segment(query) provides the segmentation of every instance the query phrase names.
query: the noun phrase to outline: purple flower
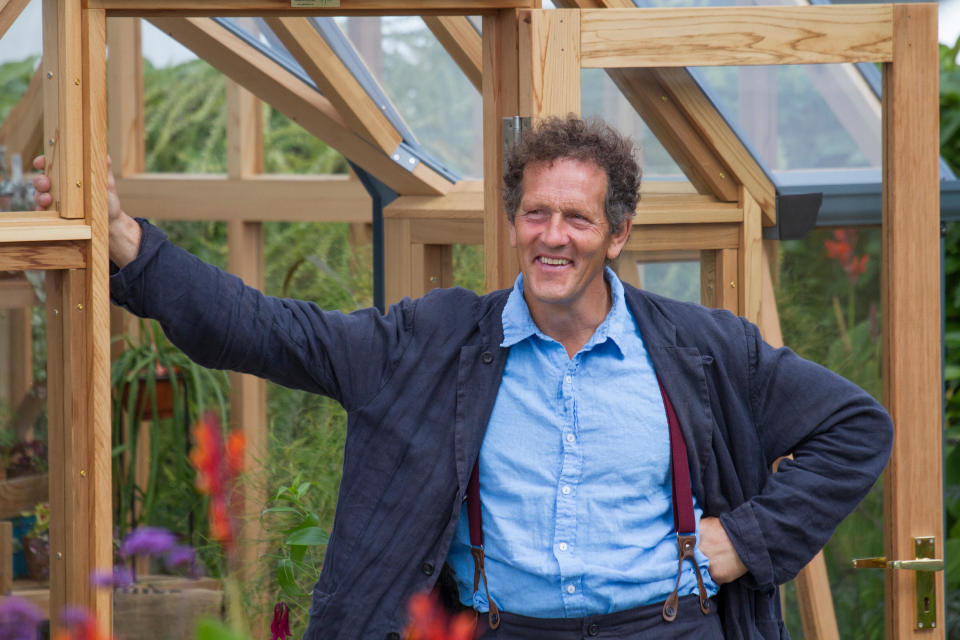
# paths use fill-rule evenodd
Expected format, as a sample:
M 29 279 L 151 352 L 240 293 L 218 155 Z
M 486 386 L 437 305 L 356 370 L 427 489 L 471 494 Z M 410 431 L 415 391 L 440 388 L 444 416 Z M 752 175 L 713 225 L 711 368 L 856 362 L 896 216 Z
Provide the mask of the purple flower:
M 165 562 L 167 567 L 171 569 L 176 568 L 189 568 L 193 566 L 195 561 L 195 552 L 192 547 L 184 545 L 177 545 L 167 553 Z
M 0 598 L 0 640 L 34 640 L 37 636 L 37 628 L 44 619 L 43 614 L 31 601 L 15 596 Z
M 176 538 L 171 532 L 165 529 L 153 527 L 140 527 L 129 534 L 122 543 L 120 549 L 120 556 L 125 557 L 166 553 L 176 545 Z
M 71 628 L 83 625 L 90 619 L 91 613 L 83 607 L 78 605 L 68 605 L 63 608 L 61 615 L 61 622 L 66 628 Z
M 125 587 L 134 584 L 134 579 L 133 572 L 129 567 L 123 566 L 115 566 L 112 571 L 102 570 L 94 571 L 91 575 L 91 583 L 94 587 L 103 588 Z

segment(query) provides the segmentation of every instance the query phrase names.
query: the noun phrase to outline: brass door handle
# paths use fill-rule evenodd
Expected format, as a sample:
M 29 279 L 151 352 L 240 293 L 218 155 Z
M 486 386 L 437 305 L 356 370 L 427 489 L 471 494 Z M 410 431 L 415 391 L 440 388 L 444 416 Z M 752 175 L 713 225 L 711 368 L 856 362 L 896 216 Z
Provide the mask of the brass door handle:
M 875 557 L 861 558 L 852 560 L 852 567 L 855 569 L 895 569 L 910 570 L 928 572 L 941 571 L 944 567 L 944 562 L 942 559 L 922 558 L 911 560 L 888 560 L 884 557 Z

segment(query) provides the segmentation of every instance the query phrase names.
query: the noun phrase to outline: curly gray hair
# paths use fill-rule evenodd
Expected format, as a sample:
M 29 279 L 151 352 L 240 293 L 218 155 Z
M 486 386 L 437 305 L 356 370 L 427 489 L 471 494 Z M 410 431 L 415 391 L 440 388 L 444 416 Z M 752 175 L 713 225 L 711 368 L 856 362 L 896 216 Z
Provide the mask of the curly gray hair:
M 503 199 L 508 219 L 513 223 L 523 195 L 523 173 L 527 165 L 534 162 L 550 162 L 562 158 L 592 161 L 606 173 L 608 180 L 605 202 L 605 212 L 612 233 L 620 232 L 626 220 L 633 217 L 639 197 L 641 170 L 635 156 L 633 142 L 601 120 L 584 120 L 570 113 L 566 118 L 550 117 L 541 121 L 507 152 Z

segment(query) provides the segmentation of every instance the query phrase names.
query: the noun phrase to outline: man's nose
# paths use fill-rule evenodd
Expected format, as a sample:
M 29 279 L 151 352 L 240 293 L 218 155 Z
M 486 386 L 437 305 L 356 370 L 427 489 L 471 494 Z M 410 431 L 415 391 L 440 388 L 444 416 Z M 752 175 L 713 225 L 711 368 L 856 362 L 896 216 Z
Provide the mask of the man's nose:
M 558 246 L 566 244 L 568 238 L 566 221 L 562 214 L 558 213 L 551 215 L 543 234 L 543 241 L 549 246 Z

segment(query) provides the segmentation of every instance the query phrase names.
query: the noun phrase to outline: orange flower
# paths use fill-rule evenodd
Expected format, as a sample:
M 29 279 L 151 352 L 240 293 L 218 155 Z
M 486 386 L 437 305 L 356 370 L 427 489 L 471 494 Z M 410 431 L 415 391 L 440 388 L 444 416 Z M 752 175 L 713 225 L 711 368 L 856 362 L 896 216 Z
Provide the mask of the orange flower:
M 476 636 L 476 628 L 475 615 L 469 612 L 462 613 L 451 616 L 433 596 L 422 593 L 413 596 L 408 603 L 410 619 L 406 632 L 406 640 L 473 640 Z
M 235 431 L 230 434 L 225 445 L 219 420 L 213 412 L 208 412 L 194 428 L 193 432 L 196 445 L 190 453 L 190 461 L 197 472 L 196 485 L 200 492 L 210 496 L 209 509 L 209 516 L 212 538 L 223 544 L 228 550 L 233 548 L 234 536 L 233 524 L 229 510 L 229 495 L 235 483 L 242 466 L 245 441 L 242 432 Z

